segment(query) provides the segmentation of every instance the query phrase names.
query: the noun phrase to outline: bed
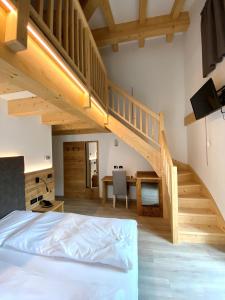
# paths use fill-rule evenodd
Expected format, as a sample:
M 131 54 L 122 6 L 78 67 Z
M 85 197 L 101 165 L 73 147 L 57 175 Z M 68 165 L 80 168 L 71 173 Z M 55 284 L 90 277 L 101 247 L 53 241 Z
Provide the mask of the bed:
M 73 300 L 138 300 L 137 224 L 132 220 L 122 220 L 110 218 L 103 218 L 91 217 L 68 213 L 58 213 L 54 212 L 42 214 L 16 210 L 21 207 L 21 200 L 17 200 L 12 208 L 11 204 L 7 214 L 0 221 L 0 290 L 1 300 L 45 300 L 54 299 Z M 109 246 L 111 256 L 107 256 L 108 250 Z

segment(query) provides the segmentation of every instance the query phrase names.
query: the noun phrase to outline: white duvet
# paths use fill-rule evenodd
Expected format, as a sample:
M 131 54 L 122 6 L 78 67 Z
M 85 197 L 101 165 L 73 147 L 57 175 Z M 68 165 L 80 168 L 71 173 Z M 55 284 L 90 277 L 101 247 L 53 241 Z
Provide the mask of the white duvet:
M 40 274 L 28 272 L 26 269 L 11 265 L 4 262 L 0 261 L 0 299 L 3 300 L 51 300 L 97 300 L 125 300 L 124 290 L 114 288 L 111 284 L 111 286 L 91 284 L 84 283 L 77 281 L 70 281 L 56 280 L 53 278 L 47 278 Z
M 50 212 L 43 214 L 28 212 L 15 211 L 0 221 L 0 245 L 9 247 L 13 249 L 33 254 L 56 257 L 68 258 L 77 261 L 91 263 L 101 263 L 122 269 L 127 271 L 132 268 L 133 254 L 133 246 L 137 233 L 137 226 L 136 221 L 117 219 L 92 217 L 69 213 L 62 213 Z

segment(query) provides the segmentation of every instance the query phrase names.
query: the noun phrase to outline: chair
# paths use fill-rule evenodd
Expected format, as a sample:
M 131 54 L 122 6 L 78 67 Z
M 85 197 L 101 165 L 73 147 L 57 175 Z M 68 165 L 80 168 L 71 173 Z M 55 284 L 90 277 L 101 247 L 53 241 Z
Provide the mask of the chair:
M 126 208 L 128 208 L 128 199 L 126 175 L 126 171 L 122 170 L 112 171 L 113 177 L 113 208 L 115 208 L 116 204 L 116 197 L 119 196 L 125 196 L 126 200 Z

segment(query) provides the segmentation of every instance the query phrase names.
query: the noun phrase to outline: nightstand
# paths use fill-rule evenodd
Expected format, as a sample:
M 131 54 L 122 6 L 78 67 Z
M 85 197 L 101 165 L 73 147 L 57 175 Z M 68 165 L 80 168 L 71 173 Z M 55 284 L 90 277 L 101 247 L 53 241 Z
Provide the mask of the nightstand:
M 56 201 L 52 202 L 53 206 L 46 208 L 41 207 L 41 205 L 40 204 L 33 208 L 32 211 L 34 212 L 38 212 L 42 213 L 50 211 L 60 212 L 64 212 L 64 201 Z

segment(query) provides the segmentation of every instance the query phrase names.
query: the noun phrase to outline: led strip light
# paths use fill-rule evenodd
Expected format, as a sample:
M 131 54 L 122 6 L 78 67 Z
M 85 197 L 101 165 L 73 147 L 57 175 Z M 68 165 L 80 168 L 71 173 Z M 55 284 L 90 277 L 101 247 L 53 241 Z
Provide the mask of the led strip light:
M 28 24 L 27 27 L 28 31 L 41 45 L 46 51 L 63 70 L 75 83 L 82 91 L 83 92 L 87 95 L 89 94 L 87 90 L 83 85 L 73 74 L 69 69 L 63 62 L 54 52 L 41 37 L 31 24 Z M 96 100 L 92 95 L 90 98 L 92 103 L 93 103 L 105 116 L 106 112 L 103 108 Z M 12 5 L 6 0 L 1 0 L 1 1 L 7 9 L 11 12 L 17 13 L 16 12 L 16 11 Z

